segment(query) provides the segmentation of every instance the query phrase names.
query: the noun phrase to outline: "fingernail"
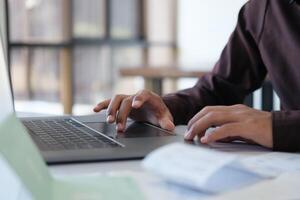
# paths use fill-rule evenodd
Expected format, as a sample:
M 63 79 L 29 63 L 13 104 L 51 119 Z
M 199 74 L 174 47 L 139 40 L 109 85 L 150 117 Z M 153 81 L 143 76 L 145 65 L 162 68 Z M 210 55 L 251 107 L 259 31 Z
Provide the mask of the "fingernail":
M 201 140 L 201 143 L 207 143 L 208 141 L 208 137 L 207 136 L 203 136 L 200 140 Z
M 112 117 L 114 116 L 110 115 L 107 117 L 107 122 L 112 123 L 114 118 Z
M 173 123 L 170 119 L 161 119 L 160 121 L 159 119 L 159 124 L 161 128 L 171 131 L 174 130 L 175 127 Z
M 120 123 L 118 123 L 116 128 L 119 132 L 120 131 L 123 129 L 123 125 Z
M 173 131 L 175 129 L 175 125 L 171 122 L 170 121 L 167 125 L 167 130 Z
M 132 106 L 135 107 L 139 107 L 141 104 L 142 103 L 138 100 L 134 100 L 136 101 L 133 101 Z
M 191 132 L 189 131 L 187 132 L 186 132 L 184 137 L 186 138 L 184 139 L 190 139 Z

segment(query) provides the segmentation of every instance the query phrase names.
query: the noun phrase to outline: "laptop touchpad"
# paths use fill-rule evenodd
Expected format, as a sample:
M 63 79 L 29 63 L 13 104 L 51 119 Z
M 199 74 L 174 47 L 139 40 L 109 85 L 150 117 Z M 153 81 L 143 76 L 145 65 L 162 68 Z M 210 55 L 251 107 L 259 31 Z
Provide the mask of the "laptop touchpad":
M 170 136 L 173 134 L 172 133 L 152 126 L 144 123 L 132 122 L 128 123 L 125 132 L 118 133 L 116 130 L 116 125 L 103 122 L 85 122 L 86 125 L 110 137 L 115 138 L 126 138 L 147 137 L 153 137 L 166 136 Z

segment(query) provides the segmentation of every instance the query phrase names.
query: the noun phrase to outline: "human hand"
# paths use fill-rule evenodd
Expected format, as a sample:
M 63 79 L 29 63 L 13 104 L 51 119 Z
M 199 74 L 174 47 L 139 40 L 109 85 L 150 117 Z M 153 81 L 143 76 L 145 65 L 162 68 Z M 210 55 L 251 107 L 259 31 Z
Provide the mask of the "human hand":
M 159 126 L 164 129 L 171 130 L 175 128 L 172 115 L 160 96 L 150 91 L 146 90 L 143 90 L 133 95 L 115 95 L 112 99 L 108 99 L 99 103 L 94 109 L 94 112 L 99 112 L 102 110 L 107 109 L 107 122 L 112 123 L 116 122 L 118 131 L 124 131 L 126 127 L 126 122 L 128 117 L 136 121 L 148 122 L 155 125 Z
M 221 140 L 231 140 L 234 138 L 242 138 L 247 141 L 253 141 L 253 142 L 269 148 L 273 148 L 272 125 L 272 117 L 270 112 L 267 112 L 253 109 L 244 105 L 235 105 L 231 106 L 208 106 L 204 108 L 199 112 L 189 121 L 188 125 L 188 129 L 184 138 L 191 141 L 197 135 L 200 139 L 201 143 L 205 143 L 205 144 Z M 209 128 L 214 126 L 218 127 L 210 133 L 205 135 L 205 131 Z

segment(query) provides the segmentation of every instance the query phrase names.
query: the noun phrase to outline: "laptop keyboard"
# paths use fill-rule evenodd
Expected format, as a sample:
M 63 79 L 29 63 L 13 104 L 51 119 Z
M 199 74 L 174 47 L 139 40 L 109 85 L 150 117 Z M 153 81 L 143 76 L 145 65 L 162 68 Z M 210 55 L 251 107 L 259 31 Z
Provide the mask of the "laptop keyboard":
M 78 149 L 84 149 L 107 148 L 122 146 L 121 145 L 109 138 L 79 123 L 72 119 L 66 119 L 58 120 L 37 120 L 23 121 L 24 126 L 28 129 L 32 137 L 36 142 L 40 149 L 46 151 L 56 151 Z

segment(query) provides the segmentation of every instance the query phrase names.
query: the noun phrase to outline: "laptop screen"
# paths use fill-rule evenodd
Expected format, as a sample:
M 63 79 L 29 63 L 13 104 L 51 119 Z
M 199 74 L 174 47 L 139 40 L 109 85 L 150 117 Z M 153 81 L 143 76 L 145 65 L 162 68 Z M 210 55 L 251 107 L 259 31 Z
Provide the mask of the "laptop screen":
M 3 47 L 4 46 L 5 46 L 4 51 L 6 58 L 7 56 L 7 47 L 6 49 L 7 43 L 7 30 L 6 30 L 7 28 L 6 19 L 7 21 L 6 16 L 6 6 L 7 8 L 6 2 L 7 4 L 6 0 L 0 0 L 0 30 L 1 30 L 0 32 L 2 36 Z
M 14 112 L 13 105 L 12 97 L 9 79 L 7 65 L 5 57 L 3 41 L 3 38 L 1 32 L 0 33 L 0 122 L 10 114 Z

